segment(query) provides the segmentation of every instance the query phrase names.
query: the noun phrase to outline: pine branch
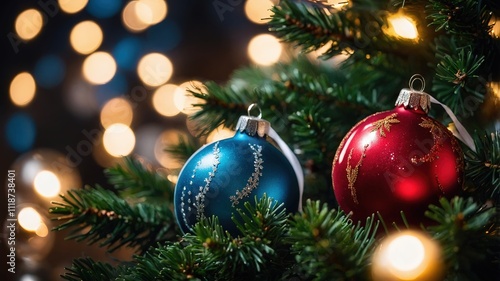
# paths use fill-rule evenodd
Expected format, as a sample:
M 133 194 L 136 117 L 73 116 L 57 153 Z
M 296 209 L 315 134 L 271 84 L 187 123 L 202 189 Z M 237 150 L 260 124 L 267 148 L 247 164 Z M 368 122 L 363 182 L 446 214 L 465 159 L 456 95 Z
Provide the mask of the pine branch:
M 478 74 L 480 68 L 484 61 L 484 57 L 478 57 L 473 55 L 472 51 L 461 49 L 458 53 L 450 55 L 446 54 L 438 53 L 438 58 L 442 56 L 436 70 L 436 75 L 433 84 L 432 91 L 437 93 L 437 98 L 450 107 L 457 115 L 466 116 L 473 115 L 478 106 L 470 106 L 479 104 L 483 102 L 486 91 L 486 86 L 482 81 Z
M 430 20 L 429 26 L 436 26 L 436 31 L 445 30 L 448 34 L 458 36 L 462 38 L 466 41 L 471 41 L 488 38 L 491 28 L 490 24 L 491 14 L 482 1 L 470 0 L 456 0 L 444 1 L 430 0 L 428 5 L 426 7 L 426 11 Z
M 71 281 L 107 281 L 114 280 L 116 277 L 125 272 L 125 267 L 117 266 L 119 267 L 114 267 L 109 264 L 95 261 L 90 258 L 80 258 L 73 260 L 71 268 L 66 268 L 67 272 L 62 276 L 63 279 Z
M 492 200 L 494 205 L 500 206 L 500 132 L 498 131 L 488 135 L 486 132 L 473 134 L 476 147 L 476 152 L 469 150 L 465 151 L 466 169 L 466 176 L 473 184 L 473 189 L 468 191 L 480 202 L 486 203 L 488 200 Z
M 125 157 L 123 164 L 111 168 L 105 169 L 105 174 L 109 183 L 113 185 L 114 189 L 119 192 L 121 198 L 139 198 L 143 201 L 146 197 L 149 200 L 160 200 L 163 202 L 166 200 L 172 200 L 173 196 L 174 184 L 156 172 L 145 163 L 137 159 L 130 157 Z
M 442 245 L 444 260 L 448 267 L 447 280 L 491 280 L 491 276 L 499 276 L 500 270 L 497 265 L 500 261 L 500 236 L 497 234 L 489 234 L 487 228 L 495 213 L 495 208 L 484 208 L 473 202 L 471 198 L 465 199 L 456 197 L 450 201 L 445 198 L 440 199 L 440 206 L 431 205 L 425 215 L 438 223 L 438 225 L 428 227 L 429 231 L 437 241 Z
M 63 223 L 53 229 L 57 230 L 72 229 L 67 239 L 74 239 L 78 241 L 88 240 L 90 244 L 100 241 L 99 245 L 108 247 L 109 251 L 113 251 L 123 246 L 134 247 L 138 246 L 142 252 L 157 242 L 175 240 L 178 230 L 173 213 L 167 204 L 157 205 L 142 203 L 132 205 L 112 192 L 99 186 L 93 188 L 87 187 L 80 190 L 71 190 L 67 192 L 67 196 L 61 195 L 63 202 L 53 202 L 54 207 L 50 208 L 49 212 L 59 216 L 52 219 Z
M 197 141 L 190 137 L 187 139 L 183 137 L 179 137 L 178 142 L 176 145 L 170 145 L 164 148 L 165 152 L 169 153 L 172 158 L 178 160 L 182 163 L 184 163 L 202 146 Z
M 374 237 L 378 224 L 373 227 L 373 218 L 367 220 L 366 226 L 353 225 L 349 217 L 339 211 L 329 210 L 326 204 L 321 207 L 319 201 L 313 202 L 308 199 L 303 214 L 296 215 L 291 223 L 290 234 L 289 238 L 292 244 L 292 252 L 296 254 L 297 267 L 313 280 L 368 280 L 367 272 L 371 253 L 374 247 Z

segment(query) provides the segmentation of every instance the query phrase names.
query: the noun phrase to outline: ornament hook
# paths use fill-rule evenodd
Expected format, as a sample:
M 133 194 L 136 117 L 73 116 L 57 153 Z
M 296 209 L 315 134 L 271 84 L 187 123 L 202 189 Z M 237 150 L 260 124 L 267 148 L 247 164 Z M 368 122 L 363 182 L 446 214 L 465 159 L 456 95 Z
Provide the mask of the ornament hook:
M 409 81 L 409 86 L 411 91 L 414 91 L 423 92 L 425 88 L 425 80 L 423 76 L 419 74 L 415 74 L 413 75 L 412 75 Z M 419 81 L 421 83 L 421 87 L 420 90 L 416 90 L 413 86 L 414 86 L 415 81 Z
M 258 109 L 259 114 L 256 116 L 259 120 L 260 118 L 261 120 L 262 114 L 261 108 L 257 105 L 259 104 L 254 103 L 249 106 L 247 111 L 248 115 L 248 116 L 252 116 L 251 114 L 251 110 L 254 108 Z

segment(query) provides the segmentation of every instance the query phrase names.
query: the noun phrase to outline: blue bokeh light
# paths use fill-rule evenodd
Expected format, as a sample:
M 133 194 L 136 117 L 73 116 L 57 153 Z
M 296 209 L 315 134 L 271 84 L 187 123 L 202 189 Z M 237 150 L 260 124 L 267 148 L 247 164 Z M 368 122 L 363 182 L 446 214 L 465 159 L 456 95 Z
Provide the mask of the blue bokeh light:
M 135 70 L 140 57 L 142 53 L 141 42 L 140 40 L 134 37 L 126 37 L 116 44 L 115 48 L 113 49 L 112 54 L 116 61 L 118 67 L 131 71 Z
M 5 135 L 8 143 L 12 149 L 18 152 L 24 152 L 32 148 L 35 140 L 36 132 L 36 127 L 34 121 L 31 116 L 24 113 L 15 113 L 8 119 L 6 124 L 5 131 Z
M 98 18 L 108 18 L 113 16 L 118 13 L 122 5 L 122 1 L 120 0 L 90 0 L 87 5 L 86 8 L 87 12 L 88 12 L 92 15 Z
M 36 83 L 42 87 L 49 88 L 56 86 L 60 84 L 64 78 L 65 74 L 65 64 L 63 60 L 59 56 L 53 55 L 46 55 L 38 60 L 34 68 L 34 76 Z
M 176 47 L 180 43 L 181 39 L 181 31 L 178 25 L 175 21 L 171 20 L 164 20 L 164 21 L 156 25 L 150 27 L 147 31 L 147 45 L 149 49 L 156 51 L 167 51 L 172 49 Z
M 111 81 L 103 85 L 95 86 L 97 87 L 96 92 L 96 98 L 99 106 L 103 106 L 107 101 L 115 97 L 121 96 L 127 94 L 128 84 L 126 77 L 122 72 L 117 72 Z

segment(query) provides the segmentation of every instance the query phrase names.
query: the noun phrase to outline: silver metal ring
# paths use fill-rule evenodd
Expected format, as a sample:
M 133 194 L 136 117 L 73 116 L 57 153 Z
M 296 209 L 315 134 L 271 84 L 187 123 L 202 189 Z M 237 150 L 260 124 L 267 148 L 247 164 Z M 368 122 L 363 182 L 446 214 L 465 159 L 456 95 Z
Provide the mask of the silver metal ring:
M 251 111 L 253 108 L 257 108 L 259 112 L 258 116 L 255 116 L 260 119 L 262 117 L 262 113 L 261 108 L 257 105 L 259 104 L 254 103 L 252 104 L 248 107 L 248 116 L 253 116 L 251 115 Z
M 415 74 L 413 75 L 412 75 L 409 81 L 409 84 L 410 90 L 414 91 L 423 92 L 425 88 L 425 80 L 423 76 L 419 74 Z M 416 81 L 420 81 L 421 85 L 421 89 L 420 90 L 416 90 L 413 86 L 415 82 Z

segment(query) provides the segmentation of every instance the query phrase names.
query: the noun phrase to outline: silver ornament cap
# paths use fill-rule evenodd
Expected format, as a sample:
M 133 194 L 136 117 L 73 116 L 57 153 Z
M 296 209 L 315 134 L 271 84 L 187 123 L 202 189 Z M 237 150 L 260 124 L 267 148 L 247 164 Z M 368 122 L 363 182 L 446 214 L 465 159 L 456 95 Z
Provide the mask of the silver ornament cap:
M 428 94 L 423 91 L 425 88 L 425 81 L 421 74 L 414 74 L 410 79 L 409 84 L 410 88 L 403 88 L 400 93 L 396 101 L 395 106 L 399 106 L 403 105 L 406 109 L 423 110 L 426 114 L 430 109 L 431 105 L 430 98 L 429 94 Z M 421 90 L 415 90 L 413 86 L 416 80 L 421 83 Z
M 240 132 L 244 132 L 249 135 L 253 136 L 257 134 L 258 136 L 262 137 L 266 136 L 269 132 L 270 124 L 267 120 L 261 119 L 262 114 L 261 110 L 255 102 L 248 107 L 248 116 L 244 115 L 240 117 L 236 126 L 236 130 Z M 258 116 L 251 116 L 250 112 L 253 108 L 257 108 L 259 112 Z

